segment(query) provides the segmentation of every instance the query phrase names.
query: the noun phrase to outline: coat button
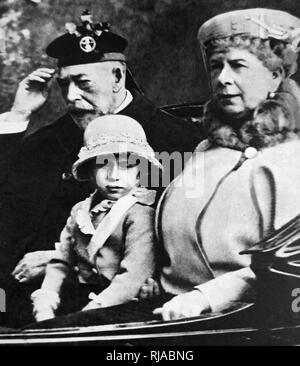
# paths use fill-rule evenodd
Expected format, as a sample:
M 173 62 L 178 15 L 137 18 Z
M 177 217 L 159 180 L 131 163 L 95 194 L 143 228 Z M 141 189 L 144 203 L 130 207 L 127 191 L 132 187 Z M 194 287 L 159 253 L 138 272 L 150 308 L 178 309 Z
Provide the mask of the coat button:
M 257 149 L 253 147 L 249 147 L 245 149 L 244 154 L 247 159 L 252 159 L 256 157 L 258 153 Z
M 92 272 L 95 274 L 98 274 L 98 272 L 96 268 L 92 268 Z
M 64 173 L 66 172 L 62 173 L 62 180 L 66 181 L 71 179 L 72 178 L 72 174 L 70 173 Z

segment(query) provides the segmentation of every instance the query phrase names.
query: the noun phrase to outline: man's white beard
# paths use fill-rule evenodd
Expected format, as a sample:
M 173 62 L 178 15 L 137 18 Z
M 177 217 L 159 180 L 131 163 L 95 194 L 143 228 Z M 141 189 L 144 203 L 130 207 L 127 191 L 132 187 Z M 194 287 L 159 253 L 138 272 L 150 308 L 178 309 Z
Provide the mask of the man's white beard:
M 84 114 L 73 114 L 72 112 L 70 113 L 74 121 L 81 129 L 85 130 L 85 129 L 91 121 L 100 116 L 104 115 L 103 113 L 99 112 L 88 112 Z
M 82 129 L 84 130 L 91 121 L 96 118 L 107 114 L 113 114 L 115 109 L 115 102 L 113 99 L 110 104 L 104 109 L 107 109 L 107 111 L 103 111 L 98 109 L 89 109 L 90 105 L 85 105 L 81 100 L 80 104 L 76 104 L 76 108 L 74 108 L 74 106 L 69 107 L 68 110 L 76 124 Z

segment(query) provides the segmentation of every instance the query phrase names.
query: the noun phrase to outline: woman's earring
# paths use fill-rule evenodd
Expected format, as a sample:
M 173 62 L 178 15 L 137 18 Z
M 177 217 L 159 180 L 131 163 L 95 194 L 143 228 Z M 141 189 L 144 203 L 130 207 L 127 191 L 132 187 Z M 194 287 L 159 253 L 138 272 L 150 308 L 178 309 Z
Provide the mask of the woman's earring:
M 114 93 L 118 93 L 120 91 L 121 87 L 120 85 L 115 84 L 113 87 L 113 91 Z
M 275 92 L 269 92 L 268 94 L 268 98 L 266 99 L 271 99 L 275 98 L 276 94 Z

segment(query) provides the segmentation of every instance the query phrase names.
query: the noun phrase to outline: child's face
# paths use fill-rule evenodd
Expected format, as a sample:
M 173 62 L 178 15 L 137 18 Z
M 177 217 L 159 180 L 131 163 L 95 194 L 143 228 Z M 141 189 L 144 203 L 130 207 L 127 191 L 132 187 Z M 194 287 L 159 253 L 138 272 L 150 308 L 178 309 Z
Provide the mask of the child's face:
M 131 192 L 139 183 L 139 161 L 126 154 L 122 155 L 112 154 L 100 158 L 102 159 L 97 158 L 93 170 L 93 180 L 96 187 L 103 197 L 112 200 L 117 200 Z

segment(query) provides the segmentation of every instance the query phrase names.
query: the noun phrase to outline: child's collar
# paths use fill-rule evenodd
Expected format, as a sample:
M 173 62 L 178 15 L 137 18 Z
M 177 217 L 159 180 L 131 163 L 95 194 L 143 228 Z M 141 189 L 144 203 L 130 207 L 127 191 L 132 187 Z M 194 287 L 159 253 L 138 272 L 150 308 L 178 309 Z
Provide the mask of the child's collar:
M 84 202 L 82 208 L 86 210 L 94 213 L 98 213 L 100 211 L 104 212 L 109 210 L 113 206 L 116 201 L 106 199 L 101 196 L 98 190 L 95 190 Z M 150 206 L 155 203 L 156 195 L 156 190 L 150 190 L 144 187 L 138 187 L 133 190 L 130 194 L 137 198 L 137 202 L 138 202 L 144 205 Z

